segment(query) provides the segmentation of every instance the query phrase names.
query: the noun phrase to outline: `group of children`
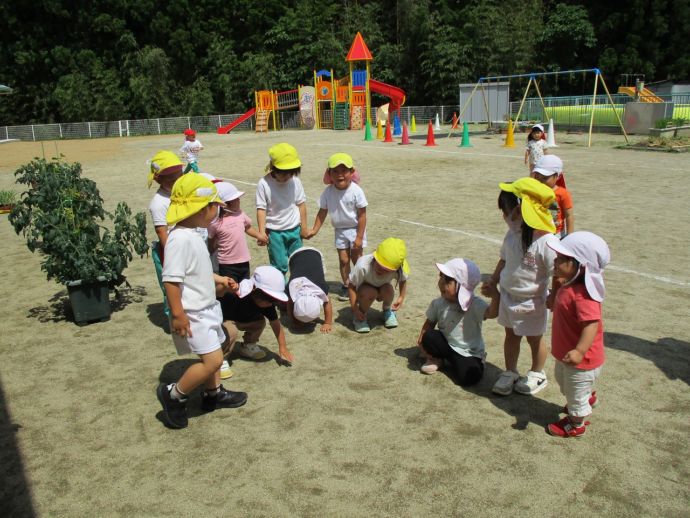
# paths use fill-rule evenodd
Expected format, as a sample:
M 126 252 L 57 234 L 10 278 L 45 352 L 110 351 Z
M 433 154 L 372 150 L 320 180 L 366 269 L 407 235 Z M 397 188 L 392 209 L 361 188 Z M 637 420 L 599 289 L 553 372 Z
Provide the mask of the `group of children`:
M 178 353 L 198 353 L 202 362 L 192 365 L 176 383 L 157 387 L 165 423 L 172 428 L 186 427 L 186 396 L 201 384 L 203 410 L 244 405 L 248 395 L 224 389 L 219 380 L 231 376 L 227 359 L 241 330 L 244 334 L 238 353 L 255 361 L 267 355 L 257 343 L 267 319 L 277 340 L 279 361 L 289 364 L 295 360 L 287 345 L 276 307 L 284 307 L 292 324 L 298 326 L 318 320 L 323 309 L 322 333 L 332 331 L 333 313 L 322 253 L 302 243 L 316 235 L 329 215 L 333 224 L 342 284 L 337 296 L 350 303 L 354 331 L 362 333 L 370 332 L 369 310 L 375 301 L 381 302 L 384 327 L 398 327 L 396 313 L 405 301 L 409 271 L 406 242 L 395 237 L 383 240 L 372 254 L 365 255 L 367 202 L 351 157 L 341 152 L 331 156 L 323 179 L 327 186 L 318 200 L 319 210 L 310 229 L 307 224 L 306 196 L 300 180 L 301 160 L 294 146 L 284 143 L 269 148 L 269 163 L 256 188 L 257 229 L 239 207 L 242 193 L 229 183 L 201 174 L 183 174 L 182 163 L 173 153 L 162 151 L 151 159 L 150 178 L 161 185 L 150 206 L 160 244 L 161 281 L 170 311 L 171 328 Z M 504 351 L 506 368 L 493 385 L 493 392 L 504 396 L 513 392 L 534 395 L 547 386 L 545 340 L 548 310 L 553 310 L 552 353 L 556 359 L 556 378 L 567 401 L 566 417 L 548 426 L 549 433 L 563 437 L 583 435 L 597 397 L 591 389 L 604 361 L 601 310 L 604 292 L 602 271 L 610 259 L 607 244 L 590 232 L 574 232 L 571 198 L 562 181 L 562 161 L 552 154 L 535 159 L 530 176 L 499 185 L 498 206 L 508 227 L 495 270 L 480 288 L 488 303 L 474 293 L 481 279 L 479 267 L 469 259 L 457 258 L 438 264 L 440 297 L 431 301 L 416 344 L 425 360 L 420 371 L 429 375 L 446 366 L 461 386 L 475 385 L 483 376 L 486 353 L 481 331 L 483 320 L 495 318 L 505 328 Z M 244 234 L 256 239 L 258 246 L 267 246 L 270 266 L 259 266 L 251 274 L 249 251 Z M 516 369 L 523 335 L 533 352 L 530 370 L 522 377 Z M 209 253 L 218 256 L 215 269 Z

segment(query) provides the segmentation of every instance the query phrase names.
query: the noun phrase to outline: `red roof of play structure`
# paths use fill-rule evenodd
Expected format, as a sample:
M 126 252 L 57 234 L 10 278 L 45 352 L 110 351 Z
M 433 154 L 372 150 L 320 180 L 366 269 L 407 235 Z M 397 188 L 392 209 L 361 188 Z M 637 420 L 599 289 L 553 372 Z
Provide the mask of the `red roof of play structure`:
M 369 50 L 360 32 L 358 32 L 346 57 L 346 62 L 355 61 L 369 61 L 373 60 L 373 56 Z

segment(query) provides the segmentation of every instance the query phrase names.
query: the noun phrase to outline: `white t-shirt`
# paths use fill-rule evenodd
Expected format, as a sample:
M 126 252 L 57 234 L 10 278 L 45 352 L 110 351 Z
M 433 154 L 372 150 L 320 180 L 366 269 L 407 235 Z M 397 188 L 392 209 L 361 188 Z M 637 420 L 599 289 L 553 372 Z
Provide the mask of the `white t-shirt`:
M 177 226 L 170 230 L 168 239 L 165 248 L 165 260 L 162 275 L 163 282 L 175 282 L 181 284 L 182 305 L 185 311 L 199 311 L 212 305 L 216 302 L 215 285 L 211 260 L 206 244 L 197 229 Z
M 521 241 L 521 233 L 508 230 L 506 234 L 500 252 L 500 258 L 506 262 L 500 276 L 500 287 L 516 298 L 529 298 L 537 296 L 545 296 L 554 271 L 554 260 L 556 256 L 555 251 L 548 247 L 547 243 L 557 243 L 559 240 L 555 235 L 548 233 L 537 238 L 529 247 L 526 253 L 523 253 Z
M 192 141 L 185 140 L 184 144 L 180 149 L 180 153 L 184 156 L 187 162 L 197 162 L 199 153 L 203 146 L 199 140 L 196 139 Z
M 284 183 L 277 182 L 269 173 L 259 180 L 256 191 L 256 208 L 266 210 L 266 228 L 273 230 L 287 230 L 300 226 L 300 218 L 297 205 L 306 202 L 306 195 L 301 182 L 298 177 L 294 176 Z
M 466 357 L 475 357 L 484 360 L 486 356 L 484 343 L 481 332 L 484 317 L 488 304 L 481 298 L 474 296 L 466 312 L 462 310 L 457 302 L 452 303 L 441 297 L 433 300 L 426 311 L 426 319 L 435 324 L 447 340 L 452 349 L 459 354 Z
M 363 191 L 360 186 L 352 182 L 348 188 L 343 190 L 339 190 L 333 185 L 329 185 L 323 192 L 320 197 L 318 204 L 320 209 L 327 209 L 333 227 L 337 229 L 357 227 L 357 213 L 358 209 L 366 207 L 368 203 Z
M 170 192 L 164 191 L 163 189 L 159 189 L 152 199 L 149 205 L 149 210 L 151 214 L 154 227 L 157 226 L 167 226 L 166 215 L 171 202 L 170 199 Z
M 396 278 L 399 281 L 404 281 L 408 278 L 404 273 L 401 268 L 396 271 L 387 272 L 383 275 L 376 275 L 373 265 L 374 258 L 373 253 L 360 257 L 350 273 L 349 280 L 356 288 L 360 287 L 362 283 L 366 283 L 377 288 L 389 283 Z

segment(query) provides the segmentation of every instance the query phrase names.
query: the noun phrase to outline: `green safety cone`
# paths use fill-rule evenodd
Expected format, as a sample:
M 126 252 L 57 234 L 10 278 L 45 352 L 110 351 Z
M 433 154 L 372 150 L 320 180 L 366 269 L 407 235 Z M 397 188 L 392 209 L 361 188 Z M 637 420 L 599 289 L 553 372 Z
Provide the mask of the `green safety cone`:
M 463 131 L 461 143 L 458 147 L 473 147 L 470 143 L 468 124 L 469 123 L 465 122 L 463 124 Z
M 373 141 L 374 139 L 372 135 L 370 123 L 368 119 L 366 119 L 365 126 L 365 136 L 364 141 Z

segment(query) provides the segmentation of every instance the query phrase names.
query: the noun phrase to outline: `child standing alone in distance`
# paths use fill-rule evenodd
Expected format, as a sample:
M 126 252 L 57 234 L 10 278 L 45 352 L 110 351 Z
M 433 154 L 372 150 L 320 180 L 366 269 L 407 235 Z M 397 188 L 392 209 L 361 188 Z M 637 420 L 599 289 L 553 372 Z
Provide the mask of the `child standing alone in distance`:
M 540 124 L 535 124 L 532 128 L 527 138 L 527 142 L 524 160 L 524 163 L 528 166 L 529 174 L 531 174 L 535 164 L 545 154 L 544 150 L 547 142 L 544 139 L 544 127 Z
M 226 278 L 214 277 L 210 256 L 202 236 L 196 231 L 197 227 L 206 228 L 217 215 L 219 207 L 216 187 L 208 180 L 196 174 L 183 176 L 175 183 L 171 195 L 171 204 L 167 216 L 168 225 L 175 226 L 170 232 L 165 251 L 166 258 L 162 276 L 171 312 L 171 329 L 175 345 L 179 354 L 196 353 L 202 361 L 191 365 L 177 382 L 170 385 L 160 384 L 157 390 L 157 396 L 163 408 L 163 421 L 171 428 L 185 428 L 188 424 L 186 405 L 189 393 L 200 385 L 204 385 L 201 405 L 203 411 L 212 411 L 219 407 L 233 408 L 244 405 L 247 399 L 247 393 L 227 391 L 220 383 L 220 368 L 223 361 L 222 344 L 226 339 L 222 326 L 223 317 L 219 303 L 216 299 L 216 281 L 224 281 L 226 288 L 237 285 Z
M 335 244 L 338 254 L 342 286 L 338 296 L 338 300 L 349 300 L 348 289 L 350 269 L 350 263 L 355 264 L 362 255 L 363 249 L 366 245 L 366 209 L 368 203 L 361 187 L 352 181 L 355 170 L 352 157 L 345 153 L 336 153 L 329 158 L 327 171 L 330 177 L 331 183 L 323 192 L 319 200 L 319 209 L 312 228 L 307 235 L 307 240 L 316 235 L 320 229 L 327 215 L 331 216 L 331 222 L 335 230 Z
M 191 129 L 184 130 L 185 140 L 184 145 L 180 148 L 180 152 L 187 162 L 187 165 L 184 171 L 184 175 L 191 170 L 199 174 L 198 161 L 199 152 L 204 149 L 204 148 L 200 141 L 196 139 L 196 135 L 195 131 Z
M 561 241 L 547 245 L 556 252 L 554 275 L 561 285 L 556 294 L 553 309 L 552 336 L 552 353 L 556 361 L 555 375 L 567 403 L 563 410 L 568 416 L 548 426 L 549 434 L 562 437 L 576 437 L 584 434 L 589 421 L 585 421 L 598 401 L 596 394 L 592 389 L 605 361 L 601 305 L 605 294 L 603 270 L 610 261 L 610 251 L 605 241 L 593 233 L 580 231 L 570 234 Z

